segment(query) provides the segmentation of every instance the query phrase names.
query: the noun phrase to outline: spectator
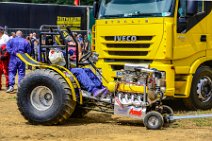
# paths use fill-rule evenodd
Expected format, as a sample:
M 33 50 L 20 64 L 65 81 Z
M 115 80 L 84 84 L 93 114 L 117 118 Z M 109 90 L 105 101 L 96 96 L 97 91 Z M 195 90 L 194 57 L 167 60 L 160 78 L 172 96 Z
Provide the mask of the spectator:
M 26 39 L 29 43 L 31 46 L 31 41 L 30 36 L 27 36 Z
M 0 27 L 0 90 L 2 89 L 1 80 L 2 74 L 4 73 L 6 80 L 6 87 L 10 86 L 9 85 L 8 67 L 9 59 L 9 54 L 6 50 L 6 44 L 9 40 L 10 39 L 8 35 L 4 34 L 4 28 L 2 27 Z
M 11 32 L 11 34 L 10 39 L 15 38 L 16 34 L 15 36 L 15 32 Z
M 35 47 L 35 42 L 37 39 L 37 35 L 34 31 L 34 33 L 30 33 L 31 47 L 31 57 L 32 55 L 35 59 L 35 51 L 34 53 L 35 48 L 34 45 Z
M 15 55 L 18 53 L 26 53 L 30 54 L 31 52 L 31 48 L 29 42 L 28 42 L 23 38 L 22 37 L 22 33 L 21 31 L 17 31 L 16 34 L 16 38 L 11 39 L 7 44 L 7 51 L 8 51 L 10 55 L 9 68 L 9 89 L 5 92 L 10 92 L 14 91 L 15 77 L 18 69 L 18 84 L 20 84 L 20 82 L 23 78 L 25 75 L 25 66 L 24 62 L 23 62 Z
M 9 36 L 5 34 L 4 29 L 4 28 L 0 26 L 0 44 L 4 44 L 8 42 L 10 40 Z
M 39 53 L 39 47 L 40 49 L 39 42 L 40 41 L 36 40 L 34 42 L 34 47 L 35 59 L 37 60 L 41 60 L 40 59 L 40 57 L 38 57 Z M 39 58 L 39 59 L 38 59 L 38 58 Z
M 40 50 L 40 45 L 38 40 L 35 40 L 34 43 L 34 49 L 35 55 L 35 59 L 40 62 L 46 62 L 44 60 L 44 56 L 45 48 L 42 48 L 41 53 Z
M 32 38 L 36 40 L 37 39 L 37 35 L 34 31 L 34 33 L 32 33 Z
M 74 55 L 70 56 L 70 60 L 73 62 L 74 61 L 76 61 L 77 52 L 76 51 L 76 43 L 74 42 L 72 38 L 70 39 L 72 40 L 68 41 L 68 50 L 69 52 L 73 52 L 73 54 Z M 80 44 L 78 41 L 78 60 L 80 60 L 82 56 L 82 49 Z
M 30 32 L 29 36 L 32 40 L 33 37 L 33 34 L 31 33 Z
M 31 50 L 30 57 L 31 55 L 34 59 L 35 54 L 34 51 L 34 40 L 36 39 L 34 39 L 29 36 L 27 36 L 26 39 L 29 43 L 31 48 Z

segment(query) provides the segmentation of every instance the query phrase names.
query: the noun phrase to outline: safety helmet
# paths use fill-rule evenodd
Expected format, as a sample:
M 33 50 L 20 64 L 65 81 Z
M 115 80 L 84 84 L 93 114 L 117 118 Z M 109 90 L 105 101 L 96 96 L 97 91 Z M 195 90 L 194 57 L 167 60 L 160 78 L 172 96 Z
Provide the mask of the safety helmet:
M 51 49 L 49 52 L 49 59 L 52 64 L 60 65 L 61 66 L 65 66 L 66 62 L 63 55 L 62 51 L 56 50 Z

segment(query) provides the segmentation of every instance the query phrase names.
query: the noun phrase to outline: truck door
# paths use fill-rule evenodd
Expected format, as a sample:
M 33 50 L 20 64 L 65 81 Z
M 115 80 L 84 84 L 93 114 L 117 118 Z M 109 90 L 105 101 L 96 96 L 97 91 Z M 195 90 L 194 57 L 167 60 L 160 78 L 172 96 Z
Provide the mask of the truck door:
M 208 15 L 207 26 L 207 48 L 206 55 L 208 58 L 212 58 L 212 25 L 211 27 L 212 23 L 212 14 L 210 14 Z M 211 12 L 212 8 L 212 1 L 209 2 L 209 1 L 205 4 L 207 5 L 207 9 L 208 13 Z
M 199 58 L 206 56 L 206 50 L 207 30 L 206 26 L 207 22 L 206 18 L 205 18 L 207 14 L 205 10 L 206 8 L 205 1 L 199 1 L 183 0 L 179 0 L 176 17 L 176 26 L 175 30 L 176 30 L 174 37 L 173 59 L 173 64 L 175 65 L 176 73 L 179 74 L 187 74 L 189 71 L 191 65 Z

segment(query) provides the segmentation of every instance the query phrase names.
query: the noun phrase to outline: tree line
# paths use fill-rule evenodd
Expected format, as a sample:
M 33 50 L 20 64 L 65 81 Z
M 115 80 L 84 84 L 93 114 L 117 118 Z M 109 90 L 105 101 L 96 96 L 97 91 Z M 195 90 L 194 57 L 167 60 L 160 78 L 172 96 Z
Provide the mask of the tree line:
M 0 2 L 16 2 L 31 3 L 45 3 L 56 4 L 60 4 L 73 5 L 74 4 L 74 0 L 0 0 Z M 93 0 L 80 0 L 80 5 L 91 5 L 93 4 Z

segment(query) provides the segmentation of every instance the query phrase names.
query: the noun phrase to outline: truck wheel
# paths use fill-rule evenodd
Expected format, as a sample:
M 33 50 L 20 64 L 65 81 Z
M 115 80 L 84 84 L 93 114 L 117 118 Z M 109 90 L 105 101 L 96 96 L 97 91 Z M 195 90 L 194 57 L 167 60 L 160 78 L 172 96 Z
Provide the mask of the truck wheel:
M 161 129 L 163 126 L 164 122 L 163 117 L 159 112 L 155 111 L 152 111 L 148 112 L 144 118 L 144 124 L 147 129 L 154 130 Z
M 19 88 L 18 87 L 17 99 L 17 103 L 19 110 L 24 117 L 29 123 L 34 124 L 50 125 L 61 124 L 69 118 L 73 112 L 75 108 L 76 103 L 72 98 L 72 93 L 70 88 L 64 79 L 57 73 L 51 70 L 47 70 L 41 69 L 40 70 L 36 70 L 27 75 L 22 81 Z
M 184 100 L 185 101 L 185 105 L 190 109 L 194 110 L 199 109 L 205 110 L 210 109 L 212 108 L 212 70 L 211 68 L 206 66 L 203 66 L 198 69 L 193 78 L 191 90 L 190 96 L 189 98 Z

